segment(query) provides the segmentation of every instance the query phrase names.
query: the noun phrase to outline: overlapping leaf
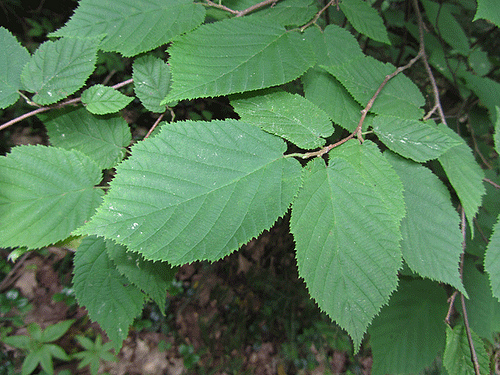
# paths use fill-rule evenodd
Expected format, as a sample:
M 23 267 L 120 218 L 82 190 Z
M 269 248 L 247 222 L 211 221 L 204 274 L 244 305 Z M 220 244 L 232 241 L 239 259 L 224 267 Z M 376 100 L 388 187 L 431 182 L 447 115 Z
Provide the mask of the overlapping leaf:
M 446 292 L 435 283 L 428 280 L 417 280 L 407 281 L 403 279 L 399 281 L 398 290 L 392 296 L 388 306 L 384 306 L 379 315 L 374 320 L 369 330 L 371 347 L 373 352 L 373 361 L 372 374 L 420 374 L 426 366 L 430 366 L 437 356 L 443 349 L 445 345 L 445 325 L 442 319 L 437 318 L 446 315 L 448 308 Z
M 153 112 L 160 113 L 165 111 L 165 105 L 160 104 L 169 92 L 170 86 L 170 69 L 167 63 L 151 55 L 146 55 L 135 60 L 133 66 L 133 74 L 135 93 L 141 101 L 145 108 Z
M 102 174 L 96 163 L 80 152 L 42 146 L 20 146 L 13 149 L 11 153 L 0 159 L 0 247 L 26 246 L 31 249 L 43 247 L 67 238 L 73 230 L 88 220 L 101 201 L 102 191 L 93 187 L 101 181 Z
M 166 127 L 154 138 L 150 138 L 132 147 L 132 156 L 117 167 L 117 175 L 111 183 L 111 188 L 97 214 L 79 232 L 104 236 L 127 246 L 129 250 L 141 253 L 148 259 L 167 261 L 175 265 L 204 259 L 217 260 L 235 250 L 272 225 L 276 219 L 285 213 L 300 185 L 300 165 L 296 160 L 282 157 L 287 145 L 280 139 L 265 132 L 253 125 L 233 120 L 224 121 L 175 123 Z
M 488 20 L 494 24 L 498 27 L 500 27 L 500 3 L 495 0 L 477 0 L 477 9 L 476 13 L 474 17 L 474 21 L 482 18 Z
M 350 0 L 348 1 L 343 1 L 339 4 L 341 9 L 352 26 L 360 33 L 367 36 L 373 40 L 385 43 L 390 44 L 386 28 L 385 27 L 382 18 L 375 9 L 371 7 L 368 3 L 362 0 Z
M 330 136 L 333 132 L 333 127 L 326 113 L 302 96 L 288 93 L 281 90 L 267 90 L 269 91 L 238 95 L 231 98 L 231 104 L 240 116 L 242 120 L 259 126 L 266 131 L 284 138 L 290 141 L 300 147 L 306 149 L 314 148 L 323 146 L 325 143 L 324 137 Z
M 30 60 L 24 67 L 21 78 L 24 85 L 25 89 L 36 94 L 32 99 L 35 102 L 42 105 L 52 104 L 72 94 L 82 87 L 87 79 L 94 70 L 98 45 L 98 39 L 90 39 L 86 40 L 67 38 L 63 38 L 56 41 L 47 41 L 40 46 Z
M 81 97 L 82 103 L 85 104 L 88 111 L 94 114 L 101 115 L 118 112 L 130 103 L 133 99 L 132 97 L 128 97 L 111 87 L 98 84 L 96 84 L 84 91 Z
M 379 87 L 385 80 L 386 76 L 394 72 L 396 68 L 390 64 L 386 64 L 369 56 L 356 57 L 341 65 L 329 66 L 322 66 L 340 82 L 344 85 L 349 92 L 360 105 L 366 106 Z M 420 107 L 424 105 L 425 101 L 418 87 L 407 77 L 403 74 L 398 74 L 385 85 L 376 99 L 371 109 L 372 113 L 418 119 L 422 116 L 423 112 Z
M 378 135 L 381 141 L 391 150 L 407 158 L 420 162 L 424 162 L 439 157 L 451 148 L 459 145 L 463 143 L 462 139 L 457 139 L 451 135 L 442 128 L 435 126 L 434 121 L 425 122 L 390 116 L 376 116 L 372 124 L 374 132 Z
M 494 230 L 489 242 L 485 256 L 484 263 L 485 269 L 489 275 L 491 287 L 492 292 L 495 297 L 500 300 L 500 219 L 494 226 Z
M 90 38 L 98 36 L 105 36 L 100 45 L 101 50 L 119 52 L 126 56 L 133 56 L 153 49 L 169 42 L 175 37 L 193 29 L 203 22 L 205 15 L 204 7 L 200 4 L 196 4 L 189 0 L 151 0 L 138 2 L 134 0 L 82 0 L 71 19 L 67 22 L 65 26 L 55 32 L 51 33 L 51 36 L 65 36 L 79 38 Z
M 0 108 L 5 108 L 11 105 L 17 101 L 19 97 L 18 89 L 19 90 L 23 88 L 20 76 L 23 68 L 30 58 L 29 52 L 25 48 L 21 46 L 17 40 L 8 30 L 3 27 L 0 27 L 0 46 L 3 46 L 0 50 Z
M 350 334 L 357 349 L 370 322 L 395 289 L 397 284 L 397 271 L 401 265 L 399 222 L 401 209 L 393 211 L 393 207 L 402 207 L 401 184 L 393 172 L 383 176 L 390 168 L 387 163 L 371 163 L 373 158 L 379 159 L 377 147 L 368 146 L 360 151 L 351 151 L 344 156 L 341 149 L 330 156 L 329 167 L 320 158 L 309 162 L 305 169 L 303 185 L 292 206 L 291 230 L 295 238 L 299 274 L 305 281 L 311 295 L 325 312 Z M 393 184 L 394 196 L 381 198 L 385 187 L 379 187 L 377 183 L 385 178 L 387 184 Z
M 385 153 L 387 158 L 396 171 L 404 185 L 404 197 L 407 209 L 407 213 L 401 224 L 401 230 L 403 237 L 401 244 L 404 259 L 413 271 L 424 277 L 451 285 L 461 292 L 466 295 L 459 273 L 459 266 L 462 238 L 459 227 L 459 217 L 452 205 L 449 192 L 439 179 L 426 168 L 420 165 L 401 158 L 389 153 Z
M 169 50 L 173 84 L 172 89 L 163 102 L 202 97 L 218 96 L 265 88 L 285 83 L 297 78 L 315 63 L 314 53 L 308 42 L 297 31 L 289 31 L 273 22 L 257 18 L 240 17 L 204 25 L 192 32 L 181 37 L 173 43 Z
M 47 114 L 40 116 L 47 129 L 50 141 L 55 146 L 70 149 L 75 149 L 80 151 L 95 160 L 102 169 L 111 168 L 125 156 L 126 150 L 125 148 L 130 144 L 131 138 L 130 128 L 124 119 L 118 115 L 102 116 L 94 116 L 84 109 L 65 108 L 67 109 L 55 110 L 51 111 Z
M 80 305 L 85 306 L 91 319 L 99 323 L 106 333 L 118 351 L 128 334 L 129 327 L 142 310 L 144 301 L 144 294 L 119 273 L 112 261 L 108 257 L 105 240 L 94 236 L 90 236 L 83 239 L 74 257 L 74 272 L 73 283 L 75 290 L 75 294 Z

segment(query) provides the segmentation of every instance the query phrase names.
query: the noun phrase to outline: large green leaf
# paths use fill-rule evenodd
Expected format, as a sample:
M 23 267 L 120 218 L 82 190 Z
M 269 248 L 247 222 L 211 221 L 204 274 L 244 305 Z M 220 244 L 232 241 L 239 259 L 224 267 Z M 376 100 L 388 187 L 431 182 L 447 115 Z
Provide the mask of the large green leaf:
M 390 116 L 376 116 L 372 122 L 373 129 L 383 143 L 391 150 L 407 158 L 420 162 L 424 162 L 438 157 L 454 146 L 458 146 L 464 142 L 460 139 L 456 139 L 442 128 L 437 127 L 433 121 L 424 122 L 416 120 L 406 119 Z
M 255 92 L 233 96 L 231 99 L 231 104 L 240 116 L 242 120 L 259 126 L 264 130 L 268 132 L 282 137 L 302 148 L 307 149 L 324 146 L 325 142 L 324 137 L 330 136 L 333 132 L 333 127 L 326 113 L 302 96 L 291 94 L 281 90 L 274 89 L 263 92 Z
M 490 238 L 484 260 L 484 266 L 489 275 L 492 293 L 500 301 L 500 216 L 494 227 L 493 233 Z
M 441 282 L 448 283 L 464 294 L 466 293 L 459 275 L 459 266 L 462 238 L 459 227 L 459 217 L 452 205 L 450 195 L 447 189 L 437 177 L 424 167 L 390 153 L 385 153 L 387 158 L 396 171 L 404 185 L 404 197 L 407 209 L 407 213 L 401 224 L 401 230 L 403 237 L 401 244 L 404 259 L 413 271 L 425 277 Z
M 0 26 L 0 108 L 5 108 L 11 105 L 17 101 L 19 97 L 18 89 L 19 90 L 23 88 L 20 76 L 23 68 L 30 58 L 29 52 L 25 48 L 21 46 L 17 40 L 8 30 Z
M 196 4 L 191 0 L 144 0 L 140 1 L 134 0 L 81 0 L 73 16 L 62 28 L 50 34 L 50 36 L 65 36 L 79 38 L 104 37 L 99 47 L 103 50 L 120 52 L 125 56 L 133 56 L 153 49 L 169 42 L 175 37 L 193 29 L 203 22 L 205 15 L 204 7 L 200 4 Z
M 130 128 L 124 119 L 120 115 L 98 116 L 93 115 L 84 109 L 65 108 L 60 110 L 54 110 L 40 116 L 47 129 L 50 141 L 55 146 L 70 149 L 75 149 L 80 151 L 95 160 L 102 169 L 113 167 L 116 163 L 122 160 L 126 152 L 126 147 L 130 145 L 131 137 Z
M 482 18 L 488 20 L 494 24 L 498 27 L 500 27 L 500 3 L 495 0 L 477 0 L 477 9 L 476 13 L 474 17 L 474 21 Z
M 380 187 L 376 184 L 384 178 L 384 173 L 391 169 L 387 162 L 377 163 L 371 161 L 380 159 L 376 147 L 356 145 L 361 151 L 349 150 L 344 156 L 341 148 L 330 156 L 329 167 L 320 159 L 315 159 L 308 163 L 304 171 L 304 183 L 293 204 L 290 227 L 295 239 L 299 274 L 305 281 L 311 295 L 317 302 L 320 308 L 326 312 L 352 336 L 357 351 L 367 327 L 397 286 L 397 271 L 401 265 L 399 222 L 402 202 L 396 203 L 398 196 L 402 200 L 401 192 L 402 186 L 394 172 L 385 176 L 387 184 L 393 184 L 394 197 L 382 197 L 385 187 Z M 393 207 L 399 207 L 395 212 Z
M 312 0 L 289 0 L 285 1 L 281 1 L 272 6 L 260 11 L 254 15 L 257 17 L 267 18 L 273 22 L 277 23 L 283 26 L 299 26 L 303 25 L 313 18 L 318 10 L 316 1 Z
M 175 276 L 177 269 L 164 262 L 154 262 L 145 260 L 140 254 L 129 252 L 125 246 L 116 244 L 109 240 L 106 240 L 106 248 L 109 256 L 113 261 L 119 272 L 127 278 L 131 282 L 151 297 L 157 304 L 161 311 L 164 310 L 166 298 L 166 289 Z
M 314 53 L 308 42 L 296 31 L 289 31 L 273 22 L 253 17 L 248 18 L 240 17 L 204 25 L 196 30 L 177 39 L 169 49 L 173 84 L 171 92 L 167 96 L 164 102 L 201 97 L 218 96 L 265 88 L 285 83 L 297 78 L 315 63 Z
M 92 86 L 83 92 L 81 98 L 82 102 L 88 111 L 94 114 L 101 115 L 118 112 L 130 103 L 135 98 L 129 97 L 110 87 L 98 84 Z
M 135 93 L 141 101 L 145 108 L 153 112 L 160 113 L 165 111 L 165 105 L 160 104 L 170 90 L 170 69 L 167 63 L 151 55 L 148 55 L 137 58 L 134 62 L 133 67 L 133 74 Z
M 97 57 L 98 39 L 91 39 L 85 40 L 69 38 L 63 38 L 56 41 L 47 41 L 39 47 L 24 68 L 21 77 L 25 89 L 36 94 L 32 99 L 35 102 L 42 105 L 52 104 L 72 94 L 82 87 L 94 69 Z
M 384 306 L 369 328 L 370 340 L 373 356 L 372 374 L 418 374 L 434 361 L 439 352 L 442 352 L 445 345 L 445 325 L 443 320 L 448 308 L 446 292 L 435 283 L 428 280 L 415 280 L 409 281 L 402 279 L 399 283 L 398 290 L 392 295 L 388 306 Z
M 358 32 L 365 35 L 374 40 L 388 44 L 391 44 L 382 18 L 375 9 L 371 7 L 368 3 L 362 0 L 349 0 L 340 2 L 340 8 L 344 13 L 347 19 Z
M 471 150 L 461 137 L 449 128 L 441 125 L 439 128 L 452 138 L 461 143 L 440 155 L 438 159 L 444 170 L 450 182 L 458 196 L 465 211 L 466 216 L 471 228 L 473 228 L 473 221 L 481 205 L 482 198 L 485 193 L 485 188 L 483 184 L 484 172 L 476 161 Z
M 21 146 L 13 148 L 11 153 L 0 159 L 0 247 L 26 246 L 31 249 L 43 247 L 67 238 L 73 230 L 88 220 L 101 201 L 102 191 L 93 187 L 101 181 L 102 174 L 96 163 L 88 157 L 80 152 L 38 145 L 40 146 Z
M 111 183 L 111 188 L 97 214 L 78 232 L 102 235 L 126 246 L 131 250 L 143 254 L 146 259 L 167 261 L 175 265 L 204 259 L 215 260 L 222 258 L 271 226 L 288 208 L 300 185 L 300 165 L 296 160 L 282 157 L 287 145 L 280 139 L 265 132 L 253 125 L 233 120 L 207 122 L 180 122 L 165 126 L 159 134 L 134 146 L 130 157 L 117 167 L 115 179 Z
M 342 83 L 358 103 L 364 107 L 374 95 L 379 87 L 383 82 L 388 74 L 392 74 L 396 69 L 393 65 L 384 63 L 375 59 L 370 56 L 362 56 L 350 60 L 340 65 L 322 65 L 329 73 L 336 77 L 337 80 Z M 389 81 L 383 88 L 377 97 L 370 111 L 377 114 L 397 116 L 404 118 L 412 118 L 417 119 L 421 117 L 423 112 L 420 107 L 424 105 L 425 101 L 418 87 L 407 77 L 404 74 L 400 73 Z
M 90 236 L 83 239 L 74 257 L 74 272 L 73 283 L 77 299 L 80 305 L 84 306 L 87 310 L 91 319 L 97 322 L 106 332 L 109 338 L 113 342 L 115 349 L 119 350 L 123 341 L 127 337 L 129 328 L 133 321 L 142 311 L 144 300 L 144 294 L 124 277 L 120 275 L 112 261 L 108 257 L 105 240 L 94 236 Z

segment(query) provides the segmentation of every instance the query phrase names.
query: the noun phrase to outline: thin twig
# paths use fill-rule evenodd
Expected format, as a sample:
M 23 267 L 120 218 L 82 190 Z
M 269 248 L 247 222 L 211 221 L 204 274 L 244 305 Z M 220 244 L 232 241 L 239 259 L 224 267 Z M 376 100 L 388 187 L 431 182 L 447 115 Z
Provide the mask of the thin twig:
M 246 15 L 247 14 L 259 9 L 268 5 L 272 5 L 276 4 L 279 0 L 265 0 L 241 11 L 235 16 L 237 17 L 241 17 Z
M 458 296 L 458 292 L 456 289 L 448 300 L 449 304 L 449 308 L 447 314 L 445 318 L 445 322 L 449 325 L 451 325 L 451 315 L 453 314 L 454 310 L 454 304 L 457 294 Z
M 209 0 L 205 0 L 207 5 L 226 11 L 235 15 L 239 14 L 238 13 L 238 11 L 231 9 L 224 5 L 215 3 Z
M 155 122 L 148 132 L 145 136 L 144 139 L 148 138 L 153 131 L 157 126 L 163 118 L 165 113 L 162 113 Z
M 323 12 L 325 12 L 331 5 L 336 4 L 338 8 L 338 0 L 330 0 L 314 17 L 313 19 L 306 24 L 300 28 L 301 33 L 302 32 L 317 21 Z
M 500 185 L 499 185 L 493 181 L 487 178 L 483 178 L 483 182 L 484 181 L 490 184 L 496 188 L 496 189 L 500 189 Z

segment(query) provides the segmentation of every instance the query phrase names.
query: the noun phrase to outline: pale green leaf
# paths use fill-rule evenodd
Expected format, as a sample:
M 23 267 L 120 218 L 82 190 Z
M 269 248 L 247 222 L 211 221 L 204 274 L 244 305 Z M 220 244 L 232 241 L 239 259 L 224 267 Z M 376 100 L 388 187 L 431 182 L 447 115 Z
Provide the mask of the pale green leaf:
M 19 96 L 18 90 L 22 89 L 23 87 L 20 76 L 23 68 L 30 58 L 30 54 L 24 47 L 20 45 L 16 38 L 6 29 L 0 26 L 0 108 L 3 109 L 13 104 L 18 100 Z
M 390 44 L 390 41 L 382 18 L 375 9 L 371 7 L 368 3 L 362 0 L 345 0 L 340 3 L 340 7 L 347 19 L 356 30 L 360 33 L 367 36 L 372 39 L 383 43 Z
M 98 48 L 107 51 L 116 51 L 128 57 L 151 50 L 169 42 L 176 36 L 194 29 L 203 22 L 205 15 L 205 8 L 200 4 L 196 4 L 191 0 L 150 0 L 146 1 L 128 0 L 81 0 L 71 19 L 60 29 L 50 34 L 50 36 L 65 36 L 79 38 L 90 38 L 98 36 L 105 36 Z
M 424 6 L 425 12 L 431 24 L 435 29 L 437 34 L 456 51 L 463 55 L 468 55 L 470 48 L 467 36 L 460 24 L 455 18 L 452 13 L 449 4 L 442 4 L 429 0 L 423 0 L 422 5 Z
M 476 161 L 471 150 L 461 137 L 448 127 L 440 126 L 439 128 L 452 138 L 461 143 L 439 156 L 438 160 L 442 166 L 450 182 L 458 196 L 461 204 L 464 209 L 468 221 L 471 228 L 474 228 L 473 221 L 481 205 L 482 198 L 486 191 L 483 184 L 484 172 Z
M 275 89 L 236 95 L 230 98 L 230 102 L 240 116 L 241 120 L 259 126 L 266 131 L 284 138 L 302 148 L 307 149 L 320 147 L 324 145 L 325 141 L 324 137 L 330 136 L 333 132 L 333 127 L 326 113 L 302 96 L 288 93 L 284 91 Z
M 384 306 L 379 314 L 374 320 L 369 330 L 373 359 L 372 375 L 399 374 L 420 374 L 426 366 L 430 366 L 439 353 L 443 351 L 445 344 L 445 326 L 443 319 L 448 309 L 447 296 L 444 290 L 435 283 L 428 280 L 414 280 L 408 281 L 401 278 L 397 292 L 392 295 L 388 306 Z
M 396 69 L 393 65 L 379 61 L 370 56 L 364 56 L 352 59 L 341 65 L 321 65 L 325 69 L 344 85 L 349 92 L 360 105 L 365 107 L 389 74 L 392 74 Z M 418 87 L 407 77 L 401 73 L 393 78 L 386 84 L 378 95 L 370 111 L 376 114 L 390 115 L 417 119 L 421 117 L 423 112 L 420 107 L 424 105 L 425 101 Z
M 500 108 L 499 106 L 495 106 L 496 112 L 496 121 L 494 127 L 494 147 L 496 152 L 500 155 Z
M 401 230 L 403 237 L 401 246 L 404 259 L 412 270 L 423 277 L 427 277 L 433 280 L 449 284 L 466 295 L 459 273 L 459 263 L 462 250 L 462 238 L 459 226 L 459 216 L 451 203 L 450 193 L 440 180 L 425 167 L 389 153 L 384 154 L 396 171 L 404 185 L 404 197 L 406 205 L 407 213 L 401 224 Z
M 487 275 L 479 271 L 476 264 L 467 256 L 464 261 L 463 272 L 463 276 L 464 284 L 469 294 L 469 298 L 465 300 L 466 307 L 470 326 L 480 336 L 488 340 L 494 340 L 498 332 L 500 332 L 500 302 L 492 293 Z M 491 259 L 486 260 L 489 256 L 487 252 L 485 259 L 485 267 L 490 277 L 492 281 L 495 275 L 488 272 L 490 268 L 498 268 L 497 264 L 492 264 Z
M 458 375 L 475 375 L 474 368 L 471 359 L 471 353 L 465 328 L 462 324 L 458 324 L 453 329 L 446 325 L 446 345 L 443 357 L 443 363 L 449 374 Z M 481 338 L 472 330 L 471 334 L 479 364 L 481 375 L 490 375 L 489 357 Z
M 108 257 L 105 240 L 101 238 L 91 236 L 83 239 L 74 257 L 74 273 L 73 282 L 77 299 L 80 305 L 86 308 L 91 319 L 97 322 L 104 329 L 118 351 L 123 341 L 127 337 L 129 328 L 133 321 L 142 311 L 144 300 L 144 294 L 124 277 L 120 275 L 112 261 Z
M 26 246 L 31 249 L 43 247 L 67 238 L 73 230 L 90 218 L 96 208 L 101 202 L 102 190 L 93 188 L 100 182 L 102 175 L 101 171 L 95 162 L 80 152 L 38 145 L 14 147 L 9 155 L 0 158 L 0 247 Z
M 355 350 L 359 348 L 363 335 L 373 318 L 387 301 L 397 285 L 397 271 L 401 265 L 401 253 L 399 247 L 399 223 L 389 204 L 380 197 L 380 192 L 374 184 L 382 178 L 383 168 L 370 172 L 378 177 L 372 178 L 368 171 L 374 150 L 361 151 L 361 157 L 352 164 L 343 157 L 331 155 L 328 167 L 322 159 L 317 158 L 308 163 L 304 171 L 304 183 L 293 204 L 290 227 L 295 239 L 299 274 L 305 281 L 311 295 L 326 313 L 352 336 Z M 342 146 L 337 153 L 342 156 Z M 396 187 L 399 180 L 394 180 Z
M 169 49 L 171 70 L 173 83 L 171 91 L 163 102 L 202 97 L 218 96 L 265 88 L 285 83 L 296 79 L 315 63 L 314 53 L 308 42 L 296 31 L 289 31 L 273 22 L 255 18 L 240 17 L 204 25 L 196 30 L 177 39 Z
M 281 1 L 272 6 L 255 13 L 255 17 L 267 18 L 272 21 L 283 26 L 300 26 L 305 24 L 314 17 L 317 11 L 318 11 L 317 2 L 313 0 L 288 0 L 286 1 Z
M 127 246 L 130 250 L 143 254 L 146 259 L 163 260 L 175 265 L 205 259 L 214 261 L 227 255 L 267 229 L 287 210 L 300 185 L 300 164 L 295 159 L 282 157 L 287 145 L 281 139 L 265 132 L 253 125 L 234 120 L 205 122 L 179 122 L 163 127 L 158 135 L 135 145 L 131 151 L 132 155 L 117 167 L 115 179 L 110 184 L 111 188 L 97 214 L 78 232 L 96 234 L 107 237 Z
M 438 157 L 450 149 L 463 143 L 462 139 L 457 139 L 446 132 L 443 128 L 437 127 L 432 120 L 425 122 L 397 117 L 389 116 L 376 116 L 373 121 L 372 125 L 374 131 L 382 142 L 391 150 L 405 157 L 418 162 L 424 162 Z
M 473 21 L 476 21 L 478 19 L 486 19 L 494 24 L 498 27 L 500 27 L 500 3 L 496 0 L 477 0 L 477 10 Z
M 166 110 L 165 105 L 160 104 L 170 90 L 170 69 L 167 63 L 151 55 L 146 55 L 135 60 L 133 66 L 133 74 L 135 93 L 146 109 L 156 113 L 162 113 Z
M 66 108 L 59 110 L 54 110 L 47 113 L 40 117 L 47 129 L 50 141 L 52 145 L 68 149 L 75 149 L 80 151 L 95 160 L 102 169 L 111 168 L 118 162 L 122 160 L 126 153 L 126 147 L 131 143 L 131 135 L 129 126 L 123 118 L 119 115 L 97 116 L 91 114 L 83 108 L 76 109 L 72 108 Z
M 82 87 L 87 79 L 94 70 L 97 57 L 98 39 L 81 40 L 81 39 L 62 38 L 56 41 L 47 41 L 39 47 L 24 68 L 21 77 L 23 83 L 26 90 L 37 94 L 31 99 L 37 103 L 43 105 L 52 104 L 72 94 Z
M 110 87 L 99 84 L 96 84 L 85 90 L 82 94 L 81 99 L 83 104 L 86 105 L 86 109 L 93 114 L 101 115 L 118 112 L 130 103 L 134 98 L 129 97 Z
M 178 269 L 164 262 L 154 262 L 145 260 L 140 254 L 129 252 L 124 246 L 116 244 L 108 240 L 106 244 L 107 251 L 109 256 L 113 261 L 119 272 L 123 275 L 131 282 L 148 295 L 156 302 L 161 311 L 165 310 L 166 292 L 168 286 L 174 278 Z
M 484 266 L 489 275 L 492 293 L 500 301 L 500 218 L 494 226 L 493 234 L 491 235 L 490 240 L 488 244 L 484 261 Z

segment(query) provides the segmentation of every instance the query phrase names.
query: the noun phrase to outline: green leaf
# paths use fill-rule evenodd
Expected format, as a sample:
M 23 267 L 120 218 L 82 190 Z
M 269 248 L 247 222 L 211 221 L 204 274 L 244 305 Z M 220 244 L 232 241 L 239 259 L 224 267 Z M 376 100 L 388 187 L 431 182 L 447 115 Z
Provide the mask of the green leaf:
M 383 20 L 376 10 L 373 8 L 366 2 L 362 0 L 349 0 L 340 2 L 340 7 L 347 19 L 356 30 L 360 33 L 367 36 L 373 40 L 388 44 L 391 44 L 386 29 L 384 25 Z
M 281 90 L 274 89 L 261 92 L 254 92 L 240 95 L 236 95 L 231 98 L 230 102 L 242 119 L 240 120 L 260 126 L 263 130 L 284 138 L 304 149 L 309 149 L 323 146 L 325 143 L 324 137 L 330 136 L 333 132 L 333 128 L 328 116 L 311 102 L 301 96 L 288 93 Z
M 53 344 L 47 344 L 43 346 L 49 353 L 51 357 L 54 357 L 58 359 L 66 361 L 70 361 L 71 359 L 61 347 L 57 345 Z
M 304 171 L 304 183 L 293 204 L 290 227 L 295 239 L 299 274 L 305 281 L 311 295 L 325 312 L 350 334 L 357 350 L 368 325 L 396 288 L 397 282 L 397 271 L 401 265 L 399 222 L 397 212 L 392 211 L 395 201 L 382 199 L 381 195 L 384 189 L 376 185 L 383 179 L 388 166 L 386 162 L 381 165 L 372 162 L 373 158 L 379 159 L 377 147 L 356 145 L 360 150 L 358 155 L 343 155 L 342 147 L 331 154 L 328 168 L 322 159 L 315 159 L 308 163 Z M 395 185 L 395 199 L 402 193 L 400 183 L 393 172 L 386 177 L 386 183 Z
M 28 375 L 30 374 L 36 369 L 40 362 L 42 358 L 41 357 L 41 351 L 40 349 L 37 351 L 33 351 L 29 353 L 26 357 L 23 362 L 21 371 L 21 375 Z
M 369 328 L 371 346 L 373 354 L 373 361 L 372 374 L 419 374 L 434 361 L 439 352 L 442 352 L 445 345 L 445 326 L 442 317 L 446 316 L 448 307 L 446 292 L 435 283 L 428 280 L 416 280 L 408 281 L 401 278 L 397 292 L 392 295 L 388 306 L 384 306 Z
M 133 56 L 153 49 L 169 42 L 177 36 L 195 28 L 203 22 L 205 15 L 205 8 L 200 4 L 196 4 L 189 0 L 151 0 L 138 2 L 134 0 L 81 0 L 71 19 L 60 29 L 50 34 L 49 36 L 65 36 L 79 38 L 92 38 L 98 36 L 105 36 L 98 48 L 107 51 L 116 51 L 127 57 Z
M 39 146 L 21 146 L 13 148 L 11 153 L 0 159 L 0 247 L 26 246 L 30 249 L 43 247 L 67 238 L 71 232 L 89 218 L 101 201 L 102 191 L 93 187 L 101 181 L 102 174 L 95 162 L 83 154 L 75 150 L 71 151 L 38 145 Z
M 500 302 L 500 215 L 497 222 L 494 226 L 493 233 L 490 238 L 487 248 L 484 260 L 484 266 L 489 275 L 492 293 Z
M 500 107 L 496 106 L 495 107 L 496 117 L 496 121 L 494 127 L 494 147 L 496 152 L 500 155 Z
M 151 297 L 157 304 L 161 311 L 164 310 L 167 288 L 175 276 L 177 269 L 164 262 L 154 262 L 145 260 L 140 254 L 128 252 L 126 247 L 107 241 L 106 246 L 109 257 L 112 259 L 118 270 L 122 274 L 131 282 Z
M 438 157 L 450 149 L 463 143 L 462 140 L 449 135 L 443 128 L 437 127 L 432 120 L 425 122 L 390 116 L 376 116 L 373 121 L 372 125 L 374 131 L 382 142 L 392 151 L 412 160 L 419 162 L 424 162 Z
M 31 100 L 41 105 L 45 105 L 52 104 L 74 93 L 84 85 L 86 80 L 90 76 L 94 69 L 96 61 L 98 43 L 98 39 L 83 40 L 79 39 L 63 38 L 56 41 L 47 41 L 40 46 L 30 60 L 24 67 L 21 77 L 25 89 L 36 94 Z
M 465 328 L 461 323 L 452 329 L 448 325 L 446 328 L 446 346 L 443 357 L 443 363 L 448 372 L 455 375 L 474 375 L 475 373 L 471 359 L 471 354 Z M 481 375 L 486 375 L 490 374 L 489 357 L 481 339 L 475 332 L 471 331 L 471 334 L 479 364 Z
M 30 58 L 30 54 L 24 47 L 20 45 L 16 38 L 6 29 L 4 27 L 0 27 L 0 46 L 2 47 L 0 50 L 0 110 L 13 104 L 18 100 L 19 96 L 18 90 L 23 89 L 20 76 L 23 68 Z
M 46 327 L 42 334 L 42 340 L 40 341 L 46 342 L 50 342 L 55 341 L 62 337 L 68 330 L 75 321 L 74 319 L 62 321 L 57 323 Z
M 489 111 L 491 120 L 495 124 L 498 120 L 496 108 L 499 104 L 498 99 L 500 96 L 500 83 L 496 82 L 496 81 L 486 77 L 480 77 L 473 74 L 469 72 L 464 72 L 462 75 L 466 82 L 467 87 L 473 91 L 477 95 L 480 100 L 481 104 L 485 106 Z
M 19 349 L 26 350 L 29 348 L 30 341 L 30 337 L 26 335 L 16 335 L 12 336 L 2 337 L 2 342 L 7 345 L 12 346 Z
M 205 25 L 173 42 L 169 50 L 171 56 L 169 60 L 173 80 L 172 89 L 163 102 L 202 97 L 218 96 L 265 88 L 285 83 L 296 79 L 315 63 L 314 53 L 309 44 L 297 31 L 289 31 L 273 22 L 255 18 L 240 17 Z
M 96 161 L 101 169 L 111 168 L 118 162 L 122 160 L 126 153 L 126 148 L 131 142 L 131 135 L 129 126 L 123 118 L 119 115 L 97 116 L 91 114 L 83 108 L 76 109 L 72 108 L 66 108 L 58 110 L 53 110 L 44 115 L 39 116 L 46 126 L 49 138 L 52 145 L 68 149 L 77 149 Z
M 205 122 L 179 122 L 163 127 L 159 134 L 133 146 L 131 156 L 117 167 L 116 177 L 110 184 L 111 188 L 97 214 L 78 232 L 101 235 L 127 246 L 129 250 L 141 253 L 146 259 L 167 261 L 175 265 L 205 259 L 215 261 L 227 255 L 267 229 L 287 210 L 300 185 L 300 164 L 295 160 L 282 157 L 287 145 L 280 139 L 265 132 L 253 125 L 234 120 Z
M 363 107 L 367 105 L 385 79 L 387 75 L 392 74 L 396 69 L 393 65 L 379 61 L 370 56 L 364 56 L 352 59 L 342 65 L 328 66 L 321 66 L 341 82 L 358 103 Z M 424 105 L 425 101 L 418 87 L 407 77 L 404 74 L 400 73 L 389 81 L 383 88 L 377 97 L 370 111 L 376 114 L 395 116 L 418 119 L 422 116 L 423 112 L 420 107 Z
M 276 3 L 275 5 L 260 11 L 255 14 L 255 17 L 266 18 L 282 26 L 300 26 L 305 24 L 314 17 L 318 9 L 315 1 L 295 0 L 288 0 Z
M 403 237 L 401 246 L 404 259 L 413 271 L 424 277 L 449 284 L 467 296 L 459 274 L 459 266 L 462 238 L 459 226 L 459 217 L 452 205 L 449 192 L 439 179 L 426 168 L 420 165 L 401 158 L 391 153 L 384 154 L 396 171 L 404 185 L 404 197 L 407 209 L 407 213 L 401 224 L 401 230 Z
M 83 104 L 85 104 L 88 111 L 94 114 L 101 115 L 118 112 L 129 104 L 133 99 L 110 87 L 98 84 L 92 86 L 83 92 L 81 98 Z
M 123 341 L 127 336 L 129 327 L 137 316 L 141 313 L 144 301 L 144 294 L 133 285 L 128 283 L 127 279 L 121 276 L 107 254 L 105 239 L 92 236 L 83 239 L 74 257 L 74 275 L 73 282 L 77 299 L 80 305 L 85 306 L 91 319 L 99 323 L 113 343 L 116 351 L 119 351 Z
M 170 89 L 170 69 L 167 63 L 151 55 L 147 55 L 138 58 L 134 61 L 133 68 L 133 76 L 135 89 L 135 93 L 146 109 L 156 113 L 162 113 L 166 110 L 165 105 L 160 104 L 167 95 Z
M 470 327 L 480 336 L 488 340 L 493 341 L 500 330 L 500 302 L 492 293 L 487 275 L 479 271 L 474 263 L 467 256 L 464 261 L 463 272 L 463 276 L 464 284 L 468 292 L 469 296 L 465 301 Z M 490 272 L 490 280 L 495 279 Z M 488 259 L 488 268 L 491 263 L 491 259 Z M 487 265 L 485 258 L 485 268 Z M 488 258 L 488 252 L 485 257 Z M 492 266 L 495 267 L 494 263 Z
M 480 19 L 486 19 L 494 24 L 498 27 L 500 27 L 500 3 L 495 0 L 477 0 L 477 10 L 475 15 L 473 21 Z
M 474 228 L 473 221 L 481 205 L 482 198 L 486 191 L 483 183 L 484 175 L 483 171 L 476 161 L 471 150 L 461 137 L 449 128 L 441 125 L 439 128 L 452 138 L 461 143 L 440 155 L 438 159 L 444 170 L 450 182 L 458 196 L 463 207 L 468 221 L 471 228 Z

